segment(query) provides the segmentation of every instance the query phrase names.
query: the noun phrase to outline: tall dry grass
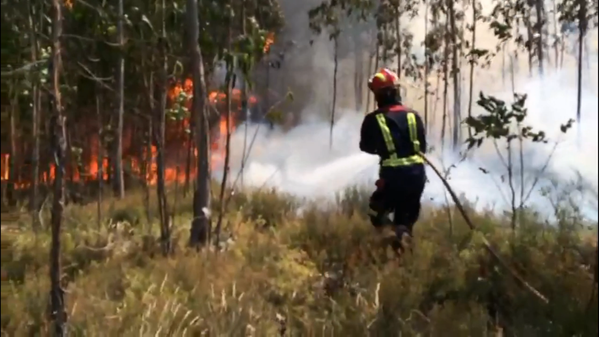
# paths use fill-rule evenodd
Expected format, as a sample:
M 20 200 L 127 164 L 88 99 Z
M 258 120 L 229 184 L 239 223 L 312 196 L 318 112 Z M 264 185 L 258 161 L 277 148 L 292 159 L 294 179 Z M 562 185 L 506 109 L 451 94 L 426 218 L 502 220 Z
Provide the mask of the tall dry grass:
M 472 234 L 460 219 L 453 217 L 453 231 L 450 235 L 446 210 L 426 207 L 415 231 L 416 247 L 415 252 L 399 261 L 370 226 L 365 215 L 365 192 L 354 188 L 325 207 L 321 201 L 307 205 L 275 191 L 251 191 L 235 194 L 225 218 L 225 231 L 218 248 L 196 253 L 185 249 L 191 212 L 191 199 L 179 196 L 173 234 L 175 251 L 172 257 L 165 258 L 160 255 L 157 219 L 146 220 L 140 195 L 132 195 L 117 204 L 111 199 L 102 205 L 107 219 L 99 229 L 95 221 L 96 206 L 71 206 L 66 209 L 63 239 L 63 266 L 70 332 L 72 336 L 274 336 L 282 334 L 292 336 L 484 336 L 493 333 L 493 326 L 502 326 L 504 335 L 521 336 L 597 336 L 597 295 L 593 288 L 594 255 L 596 242 L 575 218 L 564 214 L 558 225 L 548 225 L 530 213 L 514 238 L 504 227 L 505 220 L 490 213 L 478 213 L 467 207 L 482 231 Z M 27 219 L 2 231 L 2 334 L 8 336 L 45 336 L 50 331 L 47 319 L 49 233 L 33 234 Z M 526 279 L 550 300 L 545 304 L 525 290 L 486 254 L 480 243 L 484 234 Z

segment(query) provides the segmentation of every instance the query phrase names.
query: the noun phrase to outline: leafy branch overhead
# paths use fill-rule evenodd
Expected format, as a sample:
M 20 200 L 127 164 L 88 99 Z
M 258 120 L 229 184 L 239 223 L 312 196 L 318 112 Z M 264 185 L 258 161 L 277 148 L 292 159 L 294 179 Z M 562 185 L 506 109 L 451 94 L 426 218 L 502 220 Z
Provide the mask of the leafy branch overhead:
M 477 104 L 487 112 L 476 116 L 470 116 L 465 119 L 464 123 L 473 130 L 473 135 L 466 140 L 469 149 L 481 146 L 485 139 L 504 139 L 509 142 L 515 139 L 528 139 L 535 143 L 547 143 L 546 133 L 542 130 L 536 131 L 531 126 L 523 125 L 528 113 L 526 106 L 527 94 L 514 94 L 514 102 L 509 105 L 504 101 L 493 96 L 488 96 L 480 92 Z M 571 119 L 564 124 L 560 126 L 560 131 L 565 134 L 572 126 L 575 120 Z
M 328 1 L 324 1 L 319 5 L 309 10 L 308 14 L 309 18 L 309 26 L 312 31 L 317 34 L 320 34 L 324 28 L 332 29 L 331 36 L 338 35 L 339 25 L 342 17 L 356 17 L 360 21 L 366 21 L 374 6 L 374 2 L 371 0 L 332 0 Z

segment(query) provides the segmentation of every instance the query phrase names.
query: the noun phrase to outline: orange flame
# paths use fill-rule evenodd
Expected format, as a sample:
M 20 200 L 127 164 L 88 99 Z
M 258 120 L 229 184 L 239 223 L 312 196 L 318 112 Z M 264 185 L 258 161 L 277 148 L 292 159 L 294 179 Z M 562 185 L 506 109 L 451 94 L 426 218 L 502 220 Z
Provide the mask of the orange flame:
M 273 32 L 269 32 L 266 37 L 264 46 L 263 51 L 265 54 L 269 52 L 272 44 L 275 42 L 275 35 Z
M 164 175 L 166 183 L 178 182 L 183 183 L 186 178 L 181 162 L 185 162 L 188 148 L 192 145 L 192 170 L 189 177 L 192 181 L 197 173 L 193 167 L 197 161 L 197 150 L 193 145 L 193 141 L 183 130 L 189 127 L 189 118 L 185 117 L 182 121 L 168 121 L 165 148 L 165 164 Z M 145 181 L 150 185 L 157 184 L 157 147 L 152 145 L 148 156 L 148 146 L 144 147 L 141 157 L 131 154 L 132 130 L 125 130 L 123 137 L 123 165 L 126 171 L 139 177 L 143 175 L 145 164 Z M 67 166 L 66 178 L 76 182 L 81 181 L 89 182 L 98 180 L 98 176 L 101 168 L 103 181 L 109 179 L 110 164 L 107 154 L 102 160 L 101 165 L 98 160 L 101 149 L 99 140 L 97 135 L 91 135 L 89 146 L 90 152 L 86 160 L 81 158 L 88 163 L 79 168 L 76 164 Z M 222 169 L 225 156 L 225 142 L 227 133 L 225 108 L 226 102 L 226 94 L 218 91 L 211 91 L 208 96 L 210 104 L 214 105 L 221 114 L 219 125 L 211 130 L 211 154 L 210 163 L 212 170 Z M 187 79 L 181 83 L 177 83 L 168 91 L 168 96 L 173 103 L 183 90 L 187 95 L 187 99 L 183 104 L 187 109 L 191 109 L 191 96 L 193 92 L 193 83 L 191 79 Z M 242 92 L 238 89 L 232 89 L 231 95 L 230 132 L 234 132 L 236 125 L 236 116 L 241 110 Z M 10 182 L 10 154 L 1 154 L 1 177 L 2 183 Z M 55 172 L 55 167 L 51 164 L 49 169 L 40 174 L 40 184 L 49 183 L 54 180 Z M 14 182 L 15 189 L 27 188 L 31 185 L 27 177 L 17 177 Z M 257 101 L 256 97 L 249 95 L 248 100 L 249 105 L 254 105 Z M 23 172 L 21 168 L 16 172 Z
M 8 181 L 9 179 L 9 168 L 10 158 L 10 154 L 2 154 L 1 159 L 0 171 L 1 173 L 1 181 Z

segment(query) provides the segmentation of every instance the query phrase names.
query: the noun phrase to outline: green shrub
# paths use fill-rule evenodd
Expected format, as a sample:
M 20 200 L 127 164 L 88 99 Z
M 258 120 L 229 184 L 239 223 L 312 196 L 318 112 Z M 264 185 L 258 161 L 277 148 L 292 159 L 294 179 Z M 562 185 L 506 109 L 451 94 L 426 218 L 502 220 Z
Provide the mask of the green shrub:
M 416 250 L 399 261 L 368 222 L 365 212 L 368 192 L 357 188 L 349 191 L 325 208 L 321 202 L 302 204 L 299 200 L 272 190 L 242 191 L 232 197 L 224 219 L 234 235 L 235 243 L 225 251 L 206 250 L 199 253 L 185 249 L 191 214 L 189 198 L 181 197 L 173 228 L 174 256 L 165 258 L 158 254 L 157 232 L 121 232 L 104 224 L 99 228 L 94 220 L 97 206 L 68 207 L 65 212 L 62 254 L 70 332 L 76 336 L 162 335 L 241 335 L 274 336 L 286 329 L 288 335 L 381 336 L 391 335 L 480 336 L 489 332 L 489 308 L 496 311 L 495 318 L 509 336 L 597 336 L 597 294 L 593 287 L 597 232 L 582 230 L 575 217 L 560 218 L 562 226 L 547 226 L 534 216 L 522 217 L 526 222 L 515 236 L 503 225 L 507 221 L 488 212 L 477 213 L 469 206 L 468 211 L 481 232 L 471 233 L 462 219 L 451 208 L 452 219 L 448 220 L 448 209 L 425 205 L 422 218 L 415 228 Z M 2 332 L 8 335 L 47 335 L 49 324 L 45 313 L 49 287 L 47 266 L 50 237 L 46 231 L 35 234 L 26 228 L 17 233 L 2 235 Z M 139 195 L 131 195 L 109 213 L 113 200 L 107 200 L 102 208 L 113 221 L 125 221 L 133 225 L 144 219 Z M 511 265 L 533 286 L 550 299 L 546 305 L 520 285 L 481 245 L 484 235 Z

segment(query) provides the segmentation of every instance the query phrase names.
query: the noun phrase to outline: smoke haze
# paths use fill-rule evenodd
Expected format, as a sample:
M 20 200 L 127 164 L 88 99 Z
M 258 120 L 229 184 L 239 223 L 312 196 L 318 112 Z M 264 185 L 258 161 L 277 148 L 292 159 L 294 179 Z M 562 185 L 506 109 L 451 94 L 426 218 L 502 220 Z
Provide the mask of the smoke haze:
M 234 180 L 238 173 L 247 130 L 247 144 L 255 138 L 245 169 L 243 184 L 258 187 L 271 187 L 306 198 L 331 197 L 351 186 L 372 184 L 376 178 L 378 158 L 358 151 L 359 133 L 364 111 L 355 111 L 352 78 L 356 66 L 354 60 L 356 50 L 346 52 L 340 66 L 338 119 L 333 130 L 333 147 L 329 147 L 329 119 L 332 89 L 333 59 L 332 45 L 326 37 L 316 38 L 313 46 L 309 48 L 307 41 L 313 38 L 307 28 L 307 10 L 319 1 L 285 1 L 282 6 L 287 18 L 288 26 L 284 35 L 294 41 L 294 49 L 283 64 L 278 76 L 274 74 L 270 84 L 276 88 L 290 87 L 300 102 L 287 107 L 292 113 L 301 115 L 302 124 L 286 132 L 280 129 L 269 130 L 263 125 L 239 126 L 232 138 L 231 172 Z M 586 190 L 582 193 L 569 193 L 590 220 L 597 221 L 598 147 L 598 117 L 596 29 L 586 38 L 592 45 L 584 73 L 581 124 L 577 124 L 566 134 L 560 133 L 560 125 L 576 117 L 576 104 L 577 100 L 575 55 L 568 55 L 560 72 L 547 72 L 544 77 L 529 77 L 525 54 L 520 62 L 507 56 L 507 64 L 514 60 L 514 92 L 528 94 L 527 106 L 529 115 L 525 122 L 536 130 L 544 130 L 551 141 L 547 144 L 525 143 L 524 148 L 524 185 L 527 190 L 553 150 L 554 142 L 560 142 L 540 182 L 531 194 L 528 204 L 540 209 L 549 218 L 553 212 L 549 199 L 542 191 L 553 179 L 561 189 L 581 176 Z M 506 170 L 491 143 L 473 152 L 465 161 L 458 163 L 460 157 L 447 149 L 441 153 L 440 134 L 441 109 L 437 108 L 432 114 L 429 141 L 435 149 L 428 157 L 442 167 L 457 166 L 451 170 L 449 182 L 456 191 L 479 208 L 509 209 L 508 186 L 500 180 L 507 177 Z M 474 114 L 482 110 L 475 105 L 479 90 L 510 102 L 512 98 L 511 80 L 501 70 L 501 57 L 498 56 L 489 69 L 477 69 L 474 93 Z M 430 181 L 425 190 L 425 200 L 434 203 L 445 203 L 444 186 L 429 168 L 428 175 Z M 406 104 L 422 111 L 421 89 L 408 88 Z M 417 47 L 424 36 L 423 19 L 416 17 L 410 27 Z M 462 116 L 466 115 L 468 98 L 467 84 L 468 67 L 462 66 Z M 478 39 L 492 46 L 493 41 L 491 33 L 481 29 Z M 365 55 L 368 48 L 364 47 L 356 51 Z M 551 64 L 546 64 L 545 69 L 555 69 Z M 506 144 L 497 144 L 502 152 Z M 481 168 L 490 172 L 484 175 Z M 520 175 L 518 167 L 515 174 Z

